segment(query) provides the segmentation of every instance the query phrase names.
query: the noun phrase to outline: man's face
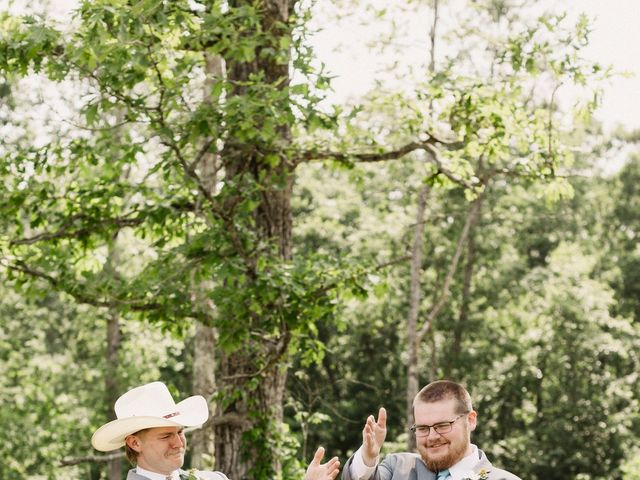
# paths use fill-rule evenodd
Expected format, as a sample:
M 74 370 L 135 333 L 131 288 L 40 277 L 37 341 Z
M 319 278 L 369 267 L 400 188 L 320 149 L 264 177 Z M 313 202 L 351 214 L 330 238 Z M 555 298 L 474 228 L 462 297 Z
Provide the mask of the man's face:
M 451 426 L 451 431 L 447 433 L 436 433 L 432 427 L 426 437 L 416 437 L 417 447 L 422 458 L 431 471 L 437 471 L 449 468 L 467 455 L 471 453 L 470 442 L 470 432 L 476 428 L 476 412 L 473 411 L 458 418 Z M 417 402 L 414 407 L 415 425 L 433 425 L 453 421 L 459 414 L 456 409 L 456 399 L 447 399 L 431 403 Z
M 186 439 L 183 432 L 183 428 L 179 427 L 160 427 L 158 428 L 152 428 L 127 437 L 126 441 L 129 446 L 138 453 L 137 462 L 138 466 L 149 471 L 166 475 L 179 468 L 183 465 L 186 448 Z

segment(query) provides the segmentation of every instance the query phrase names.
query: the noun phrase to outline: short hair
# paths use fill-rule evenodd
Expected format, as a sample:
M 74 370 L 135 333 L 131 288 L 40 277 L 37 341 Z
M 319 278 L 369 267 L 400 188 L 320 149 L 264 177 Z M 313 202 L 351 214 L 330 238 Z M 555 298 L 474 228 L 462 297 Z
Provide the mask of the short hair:
M 456 400 L 456 412 L 461 414 L 470 412 L 473 410 L 471 398 L 467 390 L 461 385 L 452 381 L 446 380 L 439 380 L 430 383 L 421 389 L 414 398 L 413 407 L 418 402 L 431 403 L 452 398 Z
M 126 443 L 124 447 L 125 449 L 125 455 L 128 460 L 132 466 L 136 466 L 137 464 L 137 460 L 138 452 L 132 449 L 131 449 Z
M 126 442 L 126 437 L 124 446 L 125 450 L 125 455 L 128 460 L 132 466 L 137 466 L 137 460 L 139 453 L 131 448 L 129 446 Z M 136 435 L 140 435 L 144 433 L 150 429 L 143 429 L 126 436 Z

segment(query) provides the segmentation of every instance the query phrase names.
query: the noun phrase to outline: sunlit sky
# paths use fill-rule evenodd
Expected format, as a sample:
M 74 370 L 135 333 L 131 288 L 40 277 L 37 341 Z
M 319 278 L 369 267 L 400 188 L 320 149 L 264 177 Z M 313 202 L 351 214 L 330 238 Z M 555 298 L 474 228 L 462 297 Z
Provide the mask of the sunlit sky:
M 612 64 L 616 70 L 628 72 L 634 76 L 628 78 L 618 77 L 612 80 L 606 88 L 604 102 L 598 115 L 609 127 L 617 122 L 629 128 L 640 128 L 640 0 L 574 0 L 573 4 L 577 5 L 590 16 L 595 16 L 594 27 L 590 44 L 587 51 L 592 58 L 604 64 Z
M 604 123 L 605 129 L 609 130 L 620 124 L 630 129 L 640 128 L 640 0 L 536 0 L 540 6 L 551 5 L 568 13 L 570 18 L 576 19 L 580 13 L 585 13 L 591 21 L 592 31 L 589 45 L 585 51 L 586 58 L 606 66 L 611 66 L 614 71 L 629 73 L 629 78 L 618 75 L 605 82 L 602 104 L 595 116 Z M 355 43 L 375 40 L 376 32 L 372 32 L 370 26 L 354 24 L 347 27 L 343 24 L 335 28 L 331 25 L 319 26 L 324 29 L 317 34 L 316 48 L 321 58 L 336 77 L 333 82 L 337 97 L 345 98 L 356 95 L 372 86 L 384 59 L 375 56 L 363 55 L 352 46 L 336 50 L 335 46 L 345 38 L 353 38 Z M 415 36 L 416 42 L 408 42 L 403 50 L 405 59 L 425 54 L 426 36 L 430 26 L 426 18 L 407 18 L 402 28 Z M 395 4 L 395 0 L 367 0 L 371 3 L 386 7 Z M 447 15 L 444 6 L 441 10 L 441 16 Z M 325 0 L 319 0 L 318 4 L 331 3 Z
M 616 71 L 630 73 L 630 78 L 616 77 L 607 82 L 601 107 L 596 115 L 609 130 L 618 123 L 628 128 L 640 128 L 640 0 L 537 0 L 538 4 L 562 5 L 573 17 L 584 11 L 592 20 L 593 32 L 586 53 L 590 59 L 606 65 L 611 65 Z M 366 25 L 354 25 L 348 29 L 335 29 L 329 24 L 319 26 L 325 30 L 318 34 L 315 41 L 317 52 L 335 77 L 333 84 L 336 97 L 343 98 L 361 93 L 377 75 L 376 71 L 381 59 L 353 49 L 353 44 L 349 49 L 336 50 L 336 44 L 358 38 L 371 38 L 377 34 Z M 51 0 L 57 17 L 62 18 L 69 15 L 69 9 L 76 4 L 76 0 Z M 424 39 L 429 27 L 423 18 L 410 19 L 407 29 L 413 29 Z M 8 4 L 12 4 L 14 13 L 21 9 L 22 1 L 0 0 L 0 10 L 6 10 Z M 406 4 L 406 0 L 366 0 L 370 3 L 386 6 Z M 317 0 L 317 5 L 329 12 L 336 10 L 333 0 Z M 415 55 L 424 55 L 424 44 L 407 46 L 408 56 L 415 47 Z

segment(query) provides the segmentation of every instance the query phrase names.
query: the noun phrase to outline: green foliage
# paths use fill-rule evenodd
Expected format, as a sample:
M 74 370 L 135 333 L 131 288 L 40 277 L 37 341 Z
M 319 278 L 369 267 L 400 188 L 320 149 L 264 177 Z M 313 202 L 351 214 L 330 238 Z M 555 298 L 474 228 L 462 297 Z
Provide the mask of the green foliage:
M 635 456 L 631 457 L 631 459 L 624 464 L 621 469 L 623 473 L 623 480 L 637 480 L 640 476 L 640 457 L 636 454 Z
M 618 302 L 615 308 L 623 315 L 633 316 L 637 323 L 640 319 L 640 264 L 638 252 L 638 234 L 640 227 L 638 184 L 640 177 L 640 157 L 634 154 L 611 183 L 613 206 L 611 218 L 607 223 L 610 233 L 610 239 L 612 250 L 616 253 L 614 258 L 606 259 L 603 263 L 617 265 L 620 273 L 614 281 L 613 285 L 617 294 Z
M 328 80 L 310 65 L 310 52 L 303 39 L 304 12 L 277 21 L 265 5 L 249 2 L 232 6 L 218 0 L 199 7 L 188 1 L 166 2 L 149 0 L 142 2 L 82 2 L 76 12 L 74 27 L 63 34 L 39 19 L 2 16 L 1 71 L 18 76 L 41 72 L 54 80 L 79 79 L 79 112 L 84 121 L 85 135 L 52 135 L 44 147 L 13 146 L 1 173 L 7 193 L 1 199 L 3 240 L 2 263 L 10 280 L 26 286 L 36 277 L 85 304 L 116 309 L 120 314 L 157 323 L 163 330 L 185 335 L 195 318 L 218 329 L 221 355 L 244 355 L 250 375 L 238 385 L 220 385 L 223 406 L 262 388 L 260 372 L 280 372 L 300 347 L 305 364 L 322 358 L 323 346 L 316 340 L 318 322 L 334 322 L 337 290 L 359 290 L 360 266 L 343 268 L 340 262 L 322 255 L 291 259 L 288 208 L 293 161 L 289 133 L 296 125 L 331 126 L 331 119 L 315 109 Z M 245 453 L 258 478 L 271 478 L 287 436 L 270 434 L 272 425 L 264 422 L 265 402 L 279 401 L 256 395 L 260 401 L 247 406 L 253 427 L 246 433 L 262 438 L 261 442 L 250 441 Z M 227 77 L 213 76 L 207 63 L 218 55 L 226 62 Z M 290 61 L 305 75 L 305 84 L 289 83 Z M 277 231 L 269 225 L 273 216 L 283 216 L 284 231 Z M 208 181 L 207 169 L 220 171 L 219 183 Z M 281 345 L 274 354 L 271 345 Z
M 4 278 L 0 306 L 0 317 L 3 327 L 0 333 L 0 397 L 2 404 L 11 406 L 0 413 L 0 421 L 5 460 L 0 463 L 0 476 L 7 478 L 35 477 L 57 479 L 86 477 L 93 468 L 87 464 L 61 467 L 62 461 L 92 454 L 88 440 L 96 426 L 105 422 L 112 405 L 106 405 L 104 387 L 105 347 L 102 333 L 106 320 L 103 313 L 87 306 L 76 306 L 68 299 L 40 289 L 30 296 L 12 291 L 10 283 Z M 159 378 L 162 370 L 167 379 L 179 372 L 184 361 L 182 341 L 162 336 L 159 332 L 137 322 L 123 322 L 122 331 L 124 346 L 120 358 L 119 383 L 125 387 Z
M 60 40 L 60 34 L 54 29 L 41 23 L 39 19 L 29 16 L 19 19 L 2 12 L 0 16 L 0 26 L 3 33 L 1 41 L 3 47 L 0 51 L 0 67 L 3 72 L 10 72 L 25 76 L 32 67 L 36 71 L 41 71 L 44 67 L 50 74 L 60 67 L 46 62 L 48 54 L 55 50 Z
M 589 278 L 595 264 L 595 258 L 584 255 L 578 246 L 562 244 L 552 254 L 547 269 L 535 269 L 523 280 L 525 291 L 503 310 L 494 312 L 497 323 L 493 323 L 496 355 L 491 374 L 474 385 L 478 409 L 485 420 L 478 435 L 487 450 L 498 456 L 519 475 L 536 477 L 602 478 L 611 474 L 624 457 L 626 446 L 634 434 L 632 427 L 635 413 L 634 389 L 638 342 L 638 328 L 625 319 L 611 317 L 609 310 L 613 300 L 612 293 L 605 285 Z M 523 464 L 521 459 L 524 452 L 529 452 L 531 463 Z
M 463 261 L 472 268 L 472 288 L 465 294 L 462 268 L 455 275 L 450 298 L 421 348 L 420 381 L 447 373 L 469 383 L 482 416 L 477 438 L 484 449 L 525 478 L 550 478 L 549 466 L 560 466 L 563 477 L 603 477 L 620 469 L 637 429 L 637 387 L 633 385 L 638 333 L 627 319 L 637 313 L 637 264 L 635 163 L 612 183 L 555 177 L 574 163 L 565 113 L 555 105 L 559 85 L 568 82 L 590 85 L 603 69 L 583 62 L 579 54 L 590 33 L 583 19 L 572 34 L 558 15 L 528 21 L 503 2 L 471 2 L 461 17 L 463 43 L 431 73 L 407 78 L 401 90 L 377 88 L 361 106 L 328 105 L 329 76 L 314 58 L 306 30 L 312 11 L 299 3 L 286 21 L 274 19 L 276 2 L 82 1 L 70 28 L 63 30 L 40 18 L 1 16 L 0 59 L 2 91 L 20 89 L 20 77 L 39 72 L 56 81 L 76 81 L 78 129 L 55 131 L 43 142 L 3 143 L 0 171 L 0 261 L 9 285 L 18 285 L 22 296 L 6 290 L 1 338 L 3 403 L 16 402 L 15 417 L 0 416 L 5 446 L 23 430 L 32 431 L 29 441 L 7 450 L 0 477 L 61 476 L 56 461 L 88 453 L 89 432 L 104 421 L 101 387 L 105 370 L 100 333 L 106 310 L 124 316 L 119 384 L 130 386 L 161 377 L 186 392 L 191 370 L 181 337 L 189 341 L 195 319 L 218 329 L 217 358 L 239 360 L 238 368 L 218 375 L 218 400 L 221 413 L 241 405 L 249 420 L 240 454 L 255 479 L 299 477 L 303 469 L 297 452 L 322 443 L 330 453 L 346 455 L 359 445 L 362 421 L 384 403 L 390 414 L 389 447 L 407 439 L 404 411 L 408 263 L 417 191 L 429 185 L 420 313 L 424 317 L 438 295 L 471 200 L 483 194 L 484 210 Z M 290 368 L 286 425 L 277 421 L 281 405 L 264 403 L 265 383 Z M 612 207 L 615 260 L 596 256 L 607 230 L 597 228 Z M 101 475 L 97 468 L 72 467 L 61 478 Z M 43 293 L 43 283 L 63 296 Z M 319 158 L 333 163 L 304 163 Z M 226 67 L 210 68 L 217 59 Z

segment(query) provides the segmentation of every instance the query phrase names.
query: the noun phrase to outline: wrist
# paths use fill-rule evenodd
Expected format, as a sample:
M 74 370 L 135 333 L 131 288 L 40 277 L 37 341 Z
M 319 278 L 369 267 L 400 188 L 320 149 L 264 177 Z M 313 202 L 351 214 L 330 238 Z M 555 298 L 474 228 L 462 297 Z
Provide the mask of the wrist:
M 373 467 L 377 465 L 379 454 L 372 455 L 368 453 L 363 451 L 362 454 L 362 459 L 364 463 L 367 467 Z

